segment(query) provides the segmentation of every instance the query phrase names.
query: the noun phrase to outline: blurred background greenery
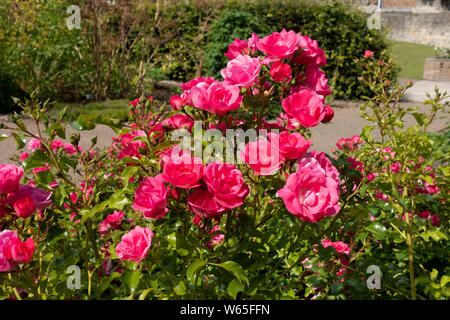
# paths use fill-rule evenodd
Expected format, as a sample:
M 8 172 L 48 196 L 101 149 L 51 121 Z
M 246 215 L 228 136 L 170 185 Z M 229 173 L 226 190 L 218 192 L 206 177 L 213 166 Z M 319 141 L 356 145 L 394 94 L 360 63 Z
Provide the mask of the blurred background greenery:
M 262 0 L 258 1 L 232 0 L 209 1 L 203 0 L 117 0 L 113 1 L 67 0 L 56 1 L 50 0 L 2 0 L 0 4 L 0 113 L 9 112 L 15 108 L 10 96 L 24 96 L 37 88 L 41 98 L 58 101 L 57 106 L 68 101 L 73 112 L 81 112 L 86 103 L 95 102 L 84 111 L 119 109 L 120 103 L 110 103 L 116 99 L 133 99 L 143 94 L 153 94 L 157 82 L 164 80 L 186 81 L 197 76 L 219 76 L 220 70 L 226 65 L 227 59 L 224 55 L 228 46 L 235 38 L 246 39 L 255 31 L 260 37 L 283 29 L 296 31 L 315 39 L 325 51 L 329 63 L 324 68 L 333 90 L 334 98 L 356 100 L 370 92 L 358 79 L 361 71 L 354 60 L 362 56 L 365 50 L 372 50 L 376 55 L 385 50 L 391 51 L 399 66 L 389 77 L 394 78 L 400 69 L 400 76 L 420 79 L 423 72 L 423 58 L 433 55 L 431 47 L 402 43 L 390 43 L 384 30 L 367 29 L 367 14 L 344 2 L 336 1 L 284 0 Z M 81 28 L 70 30 L 65 23 L 70 14 L 66 9 L 71 5 L 78 5 L 81 9 Z M 401 59 L 406 53 L 414 55 L 411 59 Z

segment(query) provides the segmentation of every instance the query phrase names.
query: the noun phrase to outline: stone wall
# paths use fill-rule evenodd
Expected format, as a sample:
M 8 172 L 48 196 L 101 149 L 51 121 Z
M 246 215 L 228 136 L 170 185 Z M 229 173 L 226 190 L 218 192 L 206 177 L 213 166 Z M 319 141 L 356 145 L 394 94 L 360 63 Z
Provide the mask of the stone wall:
M 425 62 L 424 68 L 424 72 L 423 76 L 424 80 L 445 81 L 450 81 L 450 59 L 432 58 L 427 58 Z
M 394 40 L 422 44 L 437 47 L 450 48 L 450 11 L 445 10 L 440 12 L 423 13 L 409 12 L 381 12 L 381 24 L 388 29 L 389 37 Z

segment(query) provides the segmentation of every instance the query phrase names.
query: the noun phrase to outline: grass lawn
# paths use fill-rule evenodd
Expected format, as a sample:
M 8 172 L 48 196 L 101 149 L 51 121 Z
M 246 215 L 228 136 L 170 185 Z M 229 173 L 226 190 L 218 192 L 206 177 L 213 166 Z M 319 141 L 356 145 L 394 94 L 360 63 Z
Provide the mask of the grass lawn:
M 114 100 L 107 100 L 100 102 L 95 102 L 86 104 L 74 103 L 56 103 L 53 108 L 49 112 L 51 116 L 55 116 L 67 106 L 67 117 L 69 121 L 75 120 L 80 115 L 92 115 L 97 114 L 106 119 L 111 119 L 126 120 L 129 112 L 128 109 L 128 104 L 129 100 L 125 99 L 118 99 Z
M 398 41 L 393 41 L 391 44 L 391 50 L 393 54 L 395 61 L 401 69 L 399 75 L 402 78 L 415 79 L 419 80 L 423 78 L 424 65 L 426 57 L 427 58 L 435 56 L 434 48 L 431 46 L 416 44 Z

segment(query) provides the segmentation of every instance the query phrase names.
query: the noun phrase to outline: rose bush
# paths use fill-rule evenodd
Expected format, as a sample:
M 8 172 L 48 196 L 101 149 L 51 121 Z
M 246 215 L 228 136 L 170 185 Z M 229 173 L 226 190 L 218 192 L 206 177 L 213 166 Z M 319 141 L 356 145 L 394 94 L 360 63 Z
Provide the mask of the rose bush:
M 78 133 L 67 138 L 63 113 L 58 121 L 47 120 L 46 105 L 35 98 L 19 103 L 36 124 L 35 130 L 28 129 L 17 114 L 12 118 L 17 128 L 6 128 L 22 150 L 27 144 L 30 151 L 17 165 L 1 164 L 0 169 L 0 284 L 2 297 L 12 299 L 101 299 L 357 299 L 363 297 L 444 297 L 447 283 L 441 267 L 425 264 L 435 258 L 428 249 L 426 239 L 439 242 L 433 246 L 437 258 L 446 251 L 448 239 L 443 226 L 447 224 L 446 203 L 448 169 L 442 165 L 435 169 L 429 149 L 420 150 L 424 160 L 412 159 L 421 147 L 428 146 L 417 128 L 404 132 L 392 130 L 400 123 L 404 113 L 396 114 L 389 103 L 399 92 L 395 85 L 391 95 L 375 95 L 368 105 L 374 107 L 375 117 L 364 113 L 382 132 L 382 142 L 375 142 L 367 127 L 360 137 L 340 140 L 334 158 L 311 149 L 310 128 L 333 120 L 333 109 L 323 103 L 330 90 L 321 67 L 327 61 L 316 41 L 291 31 L 283 31 L 261 38 L 255 34 L 248 40 L 235 39 L 225 55 L 231 60 L 222 73 L 224 79 L 196 78 L 182 85 L 183 93 L 170 99 L 171 108 L 145 96 L 129 103 L 132 122 L 120 128 L 111 123 L 116 134 L 109 149 L 95 148 L 96 138 L 86 151 L 81 148 Z M 367 266 L 374 264 L 389 274 L 382 279 L 389 284 L 379 290 L 369 290 L 365 283 Z M 369 77 L 390 64 L 371 56 L 363 59 Z M 70 267 L 75 265 L 81 269 L 81 288 L 69 287 Z M 431 102 L 434 114 L 429 117 L 416 115 L 427 127 L 437 111 L 444 108 L 440 95 Z M 94 124 L 84 117 L 70 124 L 77 130 L 91 129 Z M 362 79 L 372 84 L 374 92 L 388 87 L 384 82 Z M 405 152 L 405 142 L 412 138 L 423 141 Z M 419 245 L 410 239 L 415 231 L 426 241 Z M 426 209 L 432 213 L 429 223 L 423 221 Z M 418 264 L 423 269 L 416 288 Z M 443 290 L 436 290 L 437 274 Z M 394 257 L 404 264 L 389 264 Z M 419 262 L 410 258 L 420 251 Z M 404 280 L 412 272 L 413 282 Z M 414 228 L 412 220 L 421 219 Z

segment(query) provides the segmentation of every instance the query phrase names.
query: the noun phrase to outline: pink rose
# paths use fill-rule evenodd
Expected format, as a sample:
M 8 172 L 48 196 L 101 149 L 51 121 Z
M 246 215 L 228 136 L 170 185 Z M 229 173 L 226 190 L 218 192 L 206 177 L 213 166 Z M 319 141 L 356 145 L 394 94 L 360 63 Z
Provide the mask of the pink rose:
M 194 126 L 194 122 L 189 116 L 182 114 L 176 114 L 164 120 L 162 123 L 163 126 L 168 126 L 174 129 L 179 129 L 184 128 L 189 131 L 191 131 L 192 127 Z
M 54 140 L 51 145 L 51 148 L 56 151 L 60 148 L 63 148 L 64 146 L 64 145 L 63 141 L 59 140 Z
M 365 50 L 365 52 L 364 57 L 367 58 L 372 57 L 373 56 L 373 52 L 369 50 Z
M 35 248 L 35 244 L 33 239 L 32 238 L 28 238 L 25 242 L 22 241 L 18 238 L 14 238 L 13 237 L 11 245 L 10 243 L 11 256 L 14 261 L 20 263 L 29 263 L 34 252 Z
M 427 211 L 424 211 L 416 213 L 416 215 L 422 219 L 428 219 L 430 216 L 430 211 L 426 210 Z
M 296 119 L 302 126 L 307 127 L 313 127 L 318 125 L 320 121 L 322 121 L 325 116 L 325 109 L 323 104 L 323 100 L 317 95 L 315 91 L 305 87 L 301 87 L 298 92 L 291 95 L 286 98 L 282 101 L 282 106 L 288 117 Z
M 250 168 L 254 170 L 255 174 L 260 175 L 271 175 L 275 173 L 280 167 L 281 163 L 284 159 L 281 155 L 276 144 L 272 144 L 266 140 L 259 140 L 254 142 L 250 142 L 246 145 L 244 150 L 241 151 L 240 156 L 241 159 L 250 166 Z
M 29 157 L 29 154 L 25 152 L 21 154 L 20 159 L 22 161 L 23 161 Z
M 15 269 L 16 265 L 16 264 L 13 260 L 12 262 L 11 249 L 11 240 L 15 238 L 18 238 L 17 233 L 17 231 L 5 230 L 1 232 L 0 233 L 0 272 L 7 272 Z
M 17 191 L 19 187 L 19 182 L 23 175 L 23 169 L 14 165 L 10 164 L 0 164 L 0 193 L 12 193 Z
M 99 233 L 105 233 L 110 229 L 120 229 L 120 226 L 122 222 L 122 220 L 125 214 L 123 211 L 114 211 L 113 213 L 108 215 L 104 221 L 102 221 L 99 227 Z
M 42 144 L 41 141 L 35 138 L 32 138 L 29 142 L 27 146 L 30 150 L 34 151 L 42 148 Z
M 232 85 L 248 88 L 254 85 L 260 72 L 261 66 L 261 60 L 258 58 L 252 58 L 247 55 L 239 55 L 234 59 L 228 62 L 226 68 L 221 71 L 221 74 L 225 81 L 226 82 Z
M 339 182 L 335 175 L 337 171 L 333 170 L 330 162 L 329 165 L 325 163 L 321 165 L 320 160 L 325 162 L 324 158 L 318 160 L 314 157 L 306 156 L 299 160 L 297 172 L 291 174 L 287 180 L 285 187 L 277 192 L 277 195 L 282 198 L 288 211 L 306 222 L 317 222 L 326 216 L 336 215 L 340 211 L 339 200 Z
M 224 54 L 228 59 L 232 60 L 236 58 L 240 55 L 248 55 L 249 53 L 249 46 L 247 42 L 248 41 L 238 39 L 236 38 L 228 47 L 228 51 Z
M 256 52 L 258 48 L 257 47 L 257 43 L 258 43 L 260 39 L 258 35 L 254 32 L 253 32 L 251 37 L 248 40 L 248 47 L 250 51 L 252 54 Z
M 227 209 L 223 207 L 214 199 L 214 195 L 207 190 L 199 188 L 189 195 L 187 201 L 189 210 L 193 212 L 197 215 L 202 218 L 212 218 L 225 212 Z
M 330 88 L 328 84 L 328 80 L 325 76 L 325 73 L 319 69 L 320 68 L 316 65 L 311 65 L 313 66 L 308 66 L 306 69 L 305 75 L 306 79 L 304 85 L 314 90 L 318 95 L 327 96 L 331 94 Z
M 190 90 L 190 95 L 194 107 L 222 116 L 229 112 L 240 108 L 243 98 L 240 94 L 240 90 L 238 86 L 232 85 L 222 82 L 215 82 L 210 85 L 204 83 L 201 85 L 194 87 Z
M 134 210 L 142 212 L 144 217 L 149 219 L 158 218 L 163 218 L 168 211 L 167 207 L 167 196 L 169 188 L 165 186 L 163 179 L 161 174 L 154 177 L 145 177 L 142 181 L 141 185 L 135 190 L 134 197 L 135 195 L 134 203 L 132 207 Z
M 274 56 L 281 58 L 285 58 L 291 56 L 298 48 L 298 41 L 297 36 L 295 32 L 291 30 L 288 33 L 284 28 L 281 33 L 275 32 L 270 35 L 259 40 L 257 44 L 258 49 L 263 52 L 269 55 Z
M 16 201 L 14 201 L 13 206 L 14 210 L 19 217 L 26 218 L 30 217 L 35 211 L 36 209 L 36 205 L 33 199 L 29 194 L 26 194 L 19 197 L 18 197 Z
M 276 82 L 288 83 L 292 78 L 291 73 L 291 69 L 290 65 L 283 63 L 279 61 L 275 61 L 272 65 L 270 69 L 270 74 L 273 80 Z
M 328 239 L 324 239 L 322 242 L 323 247 L 325 248 L 331 246 L 333 246 L 336 250 L 338 253 L 342 253 L 348 255 L 350 255 L 350 247 L 345 243 L 341 241 L 336 242 L 332 242 Z
M 283 131 L 278 135 L 274 133 L 269 133 L 268 137 L 269 137 L 271 144 L 278 140 L 279 149 L 281 156 L 287 159 L 297 159 L 301 157 L 308 149 L 311 145 L 311 141 L 304 138 L 301 134 L 297 133 L 292 133 L 291 135 L 288 131 Z
M 37 210 L 42 210 L 51 205 L 52 203 L 51 197 L 52 193 L 40 188 L 37 188 L 32 186 L 20 184 L 18 192 L 8 197 L 8 203 L 14 206 L 14 203 L 20 198 L 26 196 L 30 196 L 35 204 Z
M 235 165 L 218 162 L 214 163 L 210 164 L 206 167 L 203 179 L 206 183 L 208 190 L 213 196 L 215 201 L 225 208 L 230 209 L 241 206 L 249 193 L 249 186 L 244 182 L 242 173 L 237 169 Z
M 6 231 L 0 232 L 0 271 L 11 271 L 16 267 L 16 263 L 28 263 L 31 259 L 32 256 L 35 249 L 35 244 L 32 238 L 27 239 L 25 242 L 21 241 L 18 236 L 16 231 L 4 230 Z
M 177 95 L 173 95 L 172 97 L 171 95 L 170 101 L 169 101 L 171 105 L 174 110 L 179 110 L 183 105 L 183 100 L 181 96 Z
M 325 115 L 321 122 L 324 123 L 329 123 L 334 117 L 334 111 L 332 107 L 328 105 L 327 104 L 324 108 L 324 111 Z
M 122 237 L 122 241 L 116 246 L 116 252 L 119 258 L 123 260 L 132 261 L 138 263 L 144 259 L 147 254 L 152 242 L 153 233 L 150 228 L 144 228 L 137 226 Z
M 324 54 L 324 50 L 320 49 L 316 40 L 312 40 L 309 36 L 302 36 L 298 33 L 298 42 L 300 49 L 299 54 L 294 57 L 293 62 L 304 65 L 309 65 L 313 64 L 319 66 L 326 65 L 327 63 L 326 58 Z
M 436 215 L 431 215 L 431 222 L 433 226 L 439 226 L 440 224 L 440 220 L 438 216 Z
M 203 163 L 201 159 L 196 157 L 191 157 L 190 153 L 184 153 L 180 156 L 174 155 L 173 151 L 169 160 L 168 158 L 164 165 L 162 177 L 164 181 L 171 184 L 176 187 L 184 188 L 188 189 L 200 186 L 199 182 L 203 175 Z
M 193 88 L 200 84 L 204 83 L 208 85 L 209 85 L 215 82 L 214 78 L 210 77 L 205 78 L 199 77 L 194 79 L 193 79 L 188 82 L 182 84 L 181 86 L 184 91 L 188 91 Z
M 72 155 L 76 154 L 77 152 L 74 146 L 70 143 L 65 143 L 63 146 L 67 154 Z

